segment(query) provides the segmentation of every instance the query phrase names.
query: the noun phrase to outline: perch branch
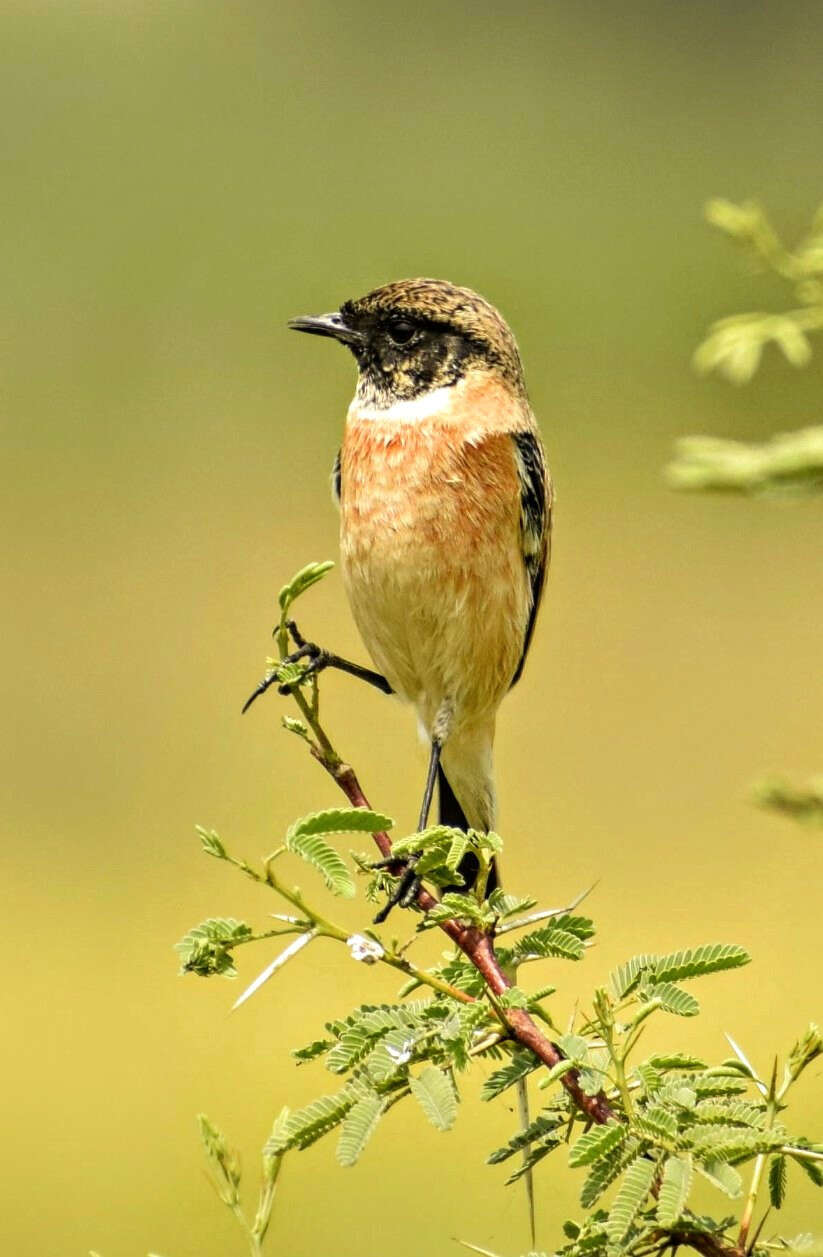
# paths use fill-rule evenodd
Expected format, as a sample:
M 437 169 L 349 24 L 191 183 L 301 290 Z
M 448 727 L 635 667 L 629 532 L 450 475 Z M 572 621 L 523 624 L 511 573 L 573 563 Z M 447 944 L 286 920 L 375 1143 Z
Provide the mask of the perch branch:
M 439 923 L 440 927 L 479 971 L 493 994 L 500 996 L 511 986 L 496 957 L 492 938 L 474 926 L 463 926 L 454 918 Z M 550 1068 L 564 1059 L 561 1050 L 544 1035 L 528 1012 L 522 1009 L 508 1008 L 502 1010 L 506 1023 L 514 1038 L 529 1049 Z M 604 1094 L 590 1095 L 581 1088 L 578 1071 L 573 1069 L 566 1072 L 560 1080 L 577 1105 L 594 1123 L 603 1124 L 616 1117 Z M 327 760 L 320 749 L 312 748 L 313 754 L 329 773 L 354 807 L 371 808 L 353 768 L 336 757 Z M 430 892 L 422 887 L 417 896 L 417 906 L 425 912 L 430 911 L 438 902 Z M 372 835 L 383 858 L 391 856 L 391 841 L 385 832 L 377 832 Z

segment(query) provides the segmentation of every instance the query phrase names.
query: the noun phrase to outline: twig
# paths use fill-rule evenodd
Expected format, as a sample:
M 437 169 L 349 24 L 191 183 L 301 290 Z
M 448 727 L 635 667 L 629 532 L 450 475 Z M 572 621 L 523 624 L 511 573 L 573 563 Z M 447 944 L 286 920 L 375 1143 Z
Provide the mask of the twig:
M 504 973 L 496 956 L 492 938 L 474 926 L 463 926 L 455 918 L 437 923 L 481 974 L 493 995 L 502 996 L 512 984 Z M 514 1038 L 533 1051 L 550 1069 L 565 1058 L 558 1047 L 544 1036 L 529 1013 L 522 1009 L 504 1008 L 501 1012 L 507 1026 Z M 578 1069 L 571 1069 L 559 1080 L 582 1111 L 595 1123 L 603 1124 L 617 1117 L 603 1092 L 591 1097 L 581 1088 Z M 312 752 L 329 773 L 354 807 L 371 808 L 352 766 L 340 761 L 335 752 L 328 761 L 318 749 L 312 748 Z M 372 836 L 384 859 L 390 857 L 392 843 L 387 833 L 378 830 Z M 430 892 L 422 887 L 417 896 L 417 906 L 424 912 L 430 911 L 438 902 Z

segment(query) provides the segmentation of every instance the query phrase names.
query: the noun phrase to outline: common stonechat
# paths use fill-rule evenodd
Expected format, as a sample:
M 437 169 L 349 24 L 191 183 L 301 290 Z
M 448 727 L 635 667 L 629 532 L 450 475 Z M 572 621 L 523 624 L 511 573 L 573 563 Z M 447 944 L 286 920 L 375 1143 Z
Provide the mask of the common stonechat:
M 420 278 L 391 283 L 343 305 L 334 313 L 296 318 L 288 325 L 295 330 L 334 338 L 352 351 L 358 366 L 358 381 L 333 474 L 334 493 L 339 503 L 342 573 L 353 616 L 379 674 L 316 650 L 316 665 L 342 666 L 413 704 L 431 755 L 417 828 L 427 825 L 435 781 L 438 785 L 441 824 L 487 831 L 495 825 L 495 797 L 492 762 L 496 712 L 505 694 L 520 678 L 532 637 L 548 565 L 553 493 L 539 432 L 528 400 L 518 347 L 510 328 L 496 309 L 474 291 L 439 280 Z M 403 884 L 401 902 L 409 900 L 410 879 Z

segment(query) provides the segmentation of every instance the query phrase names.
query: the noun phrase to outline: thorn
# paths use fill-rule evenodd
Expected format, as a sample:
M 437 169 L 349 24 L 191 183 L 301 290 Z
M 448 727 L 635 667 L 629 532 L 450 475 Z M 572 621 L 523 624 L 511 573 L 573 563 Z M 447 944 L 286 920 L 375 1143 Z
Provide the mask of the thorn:
M 765 1084 L 759 1077 L 754 1068 L 742 1049 L 728 1032 L 723 1032 L 726 1038 L 735 1054 L 749 1072 L 753 1081 L 764 1096 L 768 1096 L 768 1089 Z
M 272 975 L 316 936 L 316 929 L 312 929 L 301 935 L 282 952 L 259 974 L 234 1003 L 230 1011 L 235 1011 L 253 995 Z

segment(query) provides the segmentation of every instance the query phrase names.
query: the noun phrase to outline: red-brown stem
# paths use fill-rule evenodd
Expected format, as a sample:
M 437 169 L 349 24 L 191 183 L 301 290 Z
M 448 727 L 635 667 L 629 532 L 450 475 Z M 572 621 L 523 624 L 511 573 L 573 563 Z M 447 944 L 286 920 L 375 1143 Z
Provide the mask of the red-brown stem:
M 461 926 L 456 919 L 439 922 L 440 927 L 464 953 L 481 974 L 491 992 L 500 997 L 511 985 L 496 957 L 492 938 L 474 926 Z M 540 1030 L 534 1020 L 525 1010 L 509 1008 L 502 1011 L 512 1035 L 551 1068 L 564 1059 L 562 1052 Z M 581 1088 L 578 1070 L 572 1069 L 563 1074 L 560 1081 L 582 1111 L 595 1123 L 604 1124 L 616 1116 L 602 1091 L 593 1097 Z M 317 755 L 353 806 L 371 808 L 352 767 L 344 763 L 332 767 Z M 373 836 L 383 858 L 391 855 L 391 841 L 385 832 L 376 832 Z M 424 887 L 417 896 L 417 905 L 424 911 L 430 911 L 438 902 Z

